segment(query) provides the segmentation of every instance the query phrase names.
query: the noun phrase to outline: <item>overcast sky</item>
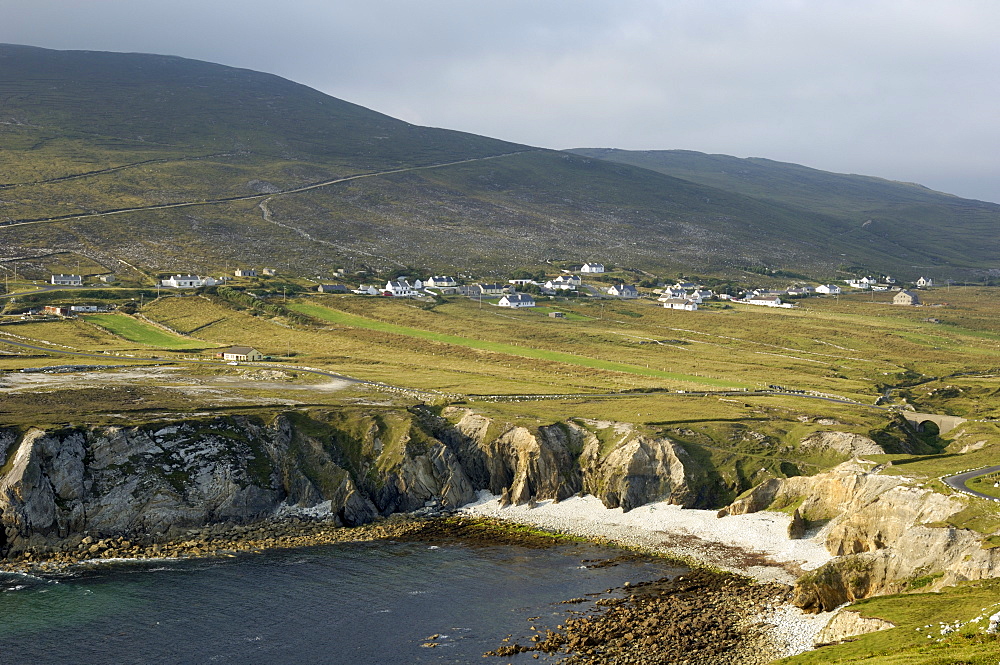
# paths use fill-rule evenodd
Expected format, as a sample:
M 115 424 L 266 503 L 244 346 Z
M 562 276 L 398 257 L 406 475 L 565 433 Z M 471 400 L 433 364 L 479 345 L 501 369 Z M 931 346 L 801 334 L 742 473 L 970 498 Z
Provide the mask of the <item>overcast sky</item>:
M 612 147 L 631 149 L 685 149 L 794 162 L 817 168 L 914 182 L 963 196 L 1000 202 L 1000 38 L 1000 2 L 989 0 L 380 0 L 0 0 L 0 41 L 53 48 L 144 52 L 177 55 L 274 73 L 409 122 L 461 130 L 549 148 Z

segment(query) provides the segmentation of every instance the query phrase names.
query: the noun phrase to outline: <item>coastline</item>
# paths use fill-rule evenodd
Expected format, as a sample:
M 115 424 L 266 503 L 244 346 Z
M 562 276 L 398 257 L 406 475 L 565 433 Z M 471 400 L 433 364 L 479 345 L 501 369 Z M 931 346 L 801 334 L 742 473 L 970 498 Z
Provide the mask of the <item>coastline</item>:
M 619 509 L 608 509 L 594 496 L 576 496 L 561 502 L 541 501 L 533 505 L 501 506 L 499 497 L 481 491 L 478 500 L 462 508 L 462 513 L 536 527 L 548 531 L 645 550 L 688 561 L 695 567 L 708 567 L 751 578 L 760 584 L 792 585 L 803 572 L 817 567 L 833 558 L 824 548 L 820 532 L 807 539 L 789 539 L 787 533 L 790 515 L 766 512 L 717 518 L 716 511 L 683 508 L 664 502 L 647 504 L 626 513 Z M 808 614 L 785 600 L 760 603 L 748 628 L 761 632 L 763 640 L 772 651 L 764 662 L 812 650 L 816 637 L 836 612 Z
M 168 542 L 135 543 L 123 538 L 104 539 L 76 536 L 0 564 L 0 572 L 48 576 L 71 574 L 74 569 L 155 559 L 172 560 L 200 557 L 230 557 L 242 553 L 366 541 L 453 539 L 475 545 L 511 544 L 544 548 L 571 539 L 642 551 L 682 561 L 693 569 L 683 587 L 668 579 L 626 587 L 628 604 L 603 608 L 590 621 L 567 625 L 564 634 L 539 635 L 532 645 L 519 649 L 539 651 L 541 646 L 560 644 L 559 654 L 572 646 L 579 651 L 573 663 L 612 662 L 626 656 L 638 638 L 662 647 L 675 638 L 675 630 L 636 621 L 638 615 L 676 616 L 675 597 L 697 578 L 697 589 L 685 630 L 699 634 L 679 636 L 691 642 L 684 649 L 698 651 L 699 663 L 733 662 L 759 664 L 812 649 L 814 638 L 834 613 L 806 614 L 788 602 L 787 588 L 799 574 L 830 559 L 817 537 L 800 541 L 787 539 L 787 514 L 765 513 L 717 518 L 714 511 L 684 509 L 665 503 L 649 504 L 625 513 L 620 509 L 607 509 L 593 496 L 574 497 L 561 502 L 544 501 L 529 505 L 500 507 L 499 498 L 482 491 L 478 500 L 455 511 L 424 509 L 416 514 L 400 514 L 360 527 L 340 527 L 333 519 L 305 511 L 247 525 L 216 525 L 187 530 Z M 713 639 L 700 634 L 704 628 L 740 641 L 726 653 L 712 655 Z M 650 585 L 661 591 L 645 595 L 639 590 Z M 711 622 L 724 615 L 728 623 L 720 628 Z M 632 634 L 636 639 L 621 642 L 619 634 Z M 596 648 L 581 649 L 579 645 L 598 644 Z

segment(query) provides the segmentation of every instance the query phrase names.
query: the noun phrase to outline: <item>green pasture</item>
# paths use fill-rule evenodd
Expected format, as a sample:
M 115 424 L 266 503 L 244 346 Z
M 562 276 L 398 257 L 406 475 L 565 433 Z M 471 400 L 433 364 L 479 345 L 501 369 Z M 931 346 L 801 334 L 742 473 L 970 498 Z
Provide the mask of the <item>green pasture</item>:
M 180 350 L 201 349 L 205 347 L 204 343 L 174 335 L 166 331 L 123 314 L 93 314 L 83 317 L 86 321 L 109 331 L 130 341 L 158 348 L 174 350 Z
M 573 355 L 563 352 L 429 331 L 371 319 L 308 303 L 293 303 L 288 307 L 293 310 L 331 323 L 362 328 L 487 351 L 616 372 L 621 372 L 716 388 L 742 388 L 751 386 L 741 382 L 669 372 L 643 367 Z
M 840 644 L 827 646 L 776 662 L 785 665 L 826 665 L 842 663 L 870 665 L 995 665 L 1000 659 L 1000 636 L 983 634 L 990 616 L 1000 610 L 1000 580 L 965 583 L 934 593 L 922 593 L 877 597 L 855 603 L 848 608 L 866 617 L 876 617 L 892 622 L 897 627 L 859 636 Z M 960 626 L 953 632 L 942 636 L 941 626 Z M 918 589 L 924 580 L 914 579 L 912 586 Z

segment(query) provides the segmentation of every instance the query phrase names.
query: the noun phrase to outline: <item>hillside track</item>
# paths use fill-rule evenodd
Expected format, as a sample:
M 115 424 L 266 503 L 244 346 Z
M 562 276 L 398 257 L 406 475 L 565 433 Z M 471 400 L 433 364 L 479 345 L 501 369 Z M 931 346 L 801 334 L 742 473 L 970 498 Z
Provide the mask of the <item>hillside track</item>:
M 258 200 L 297 194 L 356 180 L 417 171 L 435 169 L 464 164 L 503 158 L 530 152 L 543 152 L 540 150 L 530 150 L 505 153 L 483 157 L 470 158 L 448 162 L 356 174 L 352 175 L 270 193 L 256 194 L 163 204 L 116 209 L 94 212 L 33 219 L 11 220 L 0 223 L 0 230 L 20 226 L 90 219 L 131 213 L 225 204 L 237 202 Z

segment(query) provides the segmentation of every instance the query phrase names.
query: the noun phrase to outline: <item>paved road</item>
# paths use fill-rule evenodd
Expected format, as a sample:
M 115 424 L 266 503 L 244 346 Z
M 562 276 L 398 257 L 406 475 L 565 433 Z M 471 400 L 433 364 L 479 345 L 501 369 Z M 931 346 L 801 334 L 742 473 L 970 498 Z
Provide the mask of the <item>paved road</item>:
M 944 477 L 941 480 L 947 485 L 955 490 L 973 495 L 982 498 L 997 501 L 997 498 L 968 488 L 965 483 L 971 479 L 980 476 L 1000 471 L 1000 465 L 974 470 L 950 476 Z

